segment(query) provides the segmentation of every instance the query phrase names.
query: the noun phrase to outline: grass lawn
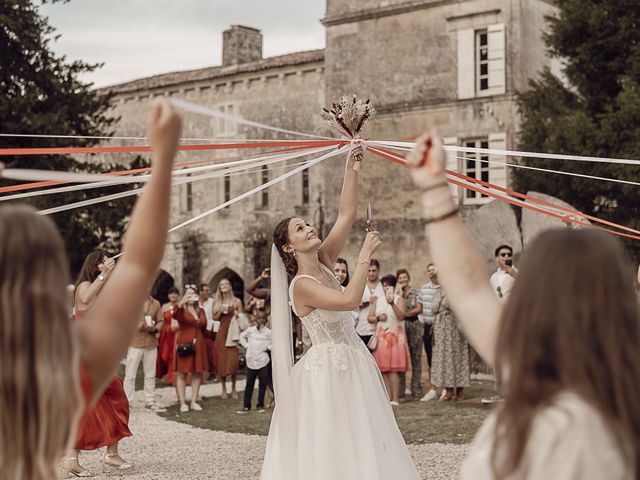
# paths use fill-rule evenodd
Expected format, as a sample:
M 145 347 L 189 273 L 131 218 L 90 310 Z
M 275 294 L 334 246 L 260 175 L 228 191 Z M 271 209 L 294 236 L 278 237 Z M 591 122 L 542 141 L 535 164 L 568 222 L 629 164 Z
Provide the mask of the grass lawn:
M 469 443 L 490 411 L 489 407 L 482 406 L 479 399 L 493 393 L 493 383 L 474 381 L 465 392 L 466 400 L 462 402 L 408 402 L 394 408 L 397 421 L 407 443 L 445 443 L 462 444 Z M 267 435 L 271 419 L 272 409 L 260 414 L 254 410 L 245 415 L 235 413 L 242 408 L 242 391 L 239 400 L 228 399 L 223 401 L 220 397 L 204 397 L 200 403 L 203 408 L 202 412 L 179 413 L 179 405 L 172 405 L 162 416 L 168 419 L 207 429 L 249 434 Z M 257 398 L 257 389 L 253 397 L 254 405 Z

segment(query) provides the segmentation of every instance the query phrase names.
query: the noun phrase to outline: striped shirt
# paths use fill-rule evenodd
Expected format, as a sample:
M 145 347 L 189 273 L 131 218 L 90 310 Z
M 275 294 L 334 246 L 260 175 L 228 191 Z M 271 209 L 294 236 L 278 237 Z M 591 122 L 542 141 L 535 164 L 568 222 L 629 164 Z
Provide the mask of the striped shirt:
M 424 323 L 427 325 L 432 325 L 434 321 L 435 316 L 432 312 L 432 302 L 435 292 L 440 289 L 440 285 L 436 285 L 431 282 L 426 283 L 428 284 L 423 285 L 420 289 L 418 293 L 418 300 L 423 306 L 423 310 L 422 315 L 424 319 Z

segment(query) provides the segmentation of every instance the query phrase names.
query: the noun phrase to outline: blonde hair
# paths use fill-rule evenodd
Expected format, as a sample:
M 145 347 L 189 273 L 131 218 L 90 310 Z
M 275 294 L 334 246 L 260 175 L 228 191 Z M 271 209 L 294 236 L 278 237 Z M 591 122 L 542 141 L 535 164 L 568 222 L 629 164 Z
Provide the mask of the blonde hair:
M 225 277 L 220 280 L 217 286 L 216 291 L 214 297 L 214 312 L 216 313 L 222 310 L 223 300 L 224 297 L 221 291 L 220 286 L 223 281 L 228 281 L 230 286 L 230 290 L 228 293 L 230 299 L 228 304 L 231 306 L 235 306 L 235 305 L 239 300 L 235 295 L 233 291 L 233 287 L 231 283 L 230 279 Z
M 25 206 L 0 207 L 0 349 L 0 466 L 2 477 L 14 480 L 41 480 L 57 478 L 56 465 L 75 437 L 77 424 L 84 405 L 81 393 L 79 352 L 66 291 L 69 275 L 63 241 L 53 222 Z

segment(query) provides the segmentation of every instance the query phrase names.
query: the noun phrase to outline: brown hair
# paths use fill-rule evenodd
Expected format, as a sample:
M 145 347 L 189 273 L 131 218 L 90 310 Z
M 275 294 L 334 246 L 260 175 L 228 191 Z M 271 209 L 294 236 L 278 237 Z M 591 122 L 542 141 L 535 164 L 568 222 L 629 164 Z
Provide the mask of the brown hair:
M 99 264 L 103 263 L 106 253 L 97 249 L 96 251 L 92 252 L 86 257 L 76 282 L 76 287 L 85 282 L 93 282 L 100 275 Z
M 504 478 L 516 471 L 523 456 L 535 415 L 552 401 L 555 395 L 567 391 L 575 392 L 601 414 L 617 439 L 620 450 L 631 465 L 640 466 L 640 315 L 637 296 L 634 291 L 631 262 L 615 239 L 597 230 L 550 230 L 538 236 L 524 256 L 518 278 L 503 311 L 496 347 L 496 374 L 503 384 L 507 398 L 497 414 L 492 467 L 497 478 Z
M 298 266 L 293 254 L 284 251 L 283 248 L 289 241 L 288 234 L 288 230 L 289 224 L 293 217 L 288 217 L 279 222 L 274 229 L 273 238 L 273 242 L 282 260 L 287 272 L 290 276 L 295 276 L 298 270 Z
M 0 298 L 0 363 L 4 372 L 0 377 L 0 469 L 3 478 L 15 480 L 43 480 L 57 477 L 56 464 L 73 441 L 78 420 L 83 407 L 79 376 L 80 372 L 79 351 L 68 302 L 66 288 L 70 281 L 63 241 L 54 224 L 48 217 L 38 215 L 34 209 L 20 205 L 0 208 Z

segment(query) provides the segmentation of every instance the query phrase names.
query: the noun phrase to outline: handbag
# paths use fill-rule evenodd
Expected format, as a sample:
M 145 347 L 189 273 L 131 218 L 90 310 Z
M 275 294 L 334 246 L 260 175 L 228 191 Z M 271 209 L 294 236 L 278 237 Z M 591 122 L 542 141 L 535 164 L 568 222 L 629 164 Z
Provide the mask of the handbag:
M 197 354 L 196 353 L 197 331 L 199 320 L 197 317 L 196 321 L 196 325 L 194 328 L 194 338 L 191 343 L 177 344 L 176 348 L 176 352 L 179 357 L 185 357 Z
M 378 341 L 377 335 L 377 331 L 369 340 L 367 344 L 368 349 L 373 352 L 374 351 L 376 350 Z
M 240 335 L 240 330 L 238 321 L 237 316 L 234 315 L 230 322 L 229 328 L 226 339 L 225 344 L 226 347 L 237 347 L 239 343 Z

